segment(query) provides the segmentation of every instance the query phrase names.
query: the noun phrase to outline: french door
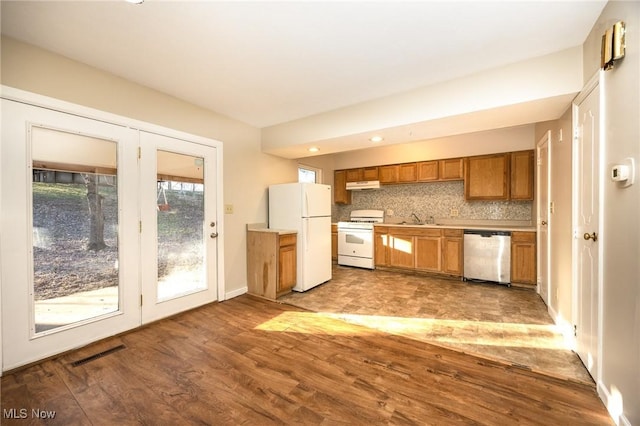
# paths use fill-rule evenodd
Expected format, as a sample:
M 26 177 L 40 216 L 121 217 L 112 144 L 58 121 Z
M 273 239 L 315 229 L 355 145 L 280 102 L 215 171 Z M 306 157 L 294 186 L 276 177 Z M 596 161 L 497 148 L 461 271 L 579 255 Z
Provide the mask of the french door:
M 220 190 L 218 147 L 206 145 L 210 141 L 193 136 L 196 143 L 106 122 L 2 98 L 1 180 L 2 201 L 0 218 L 2 365 L 4 371 L 48 357 L 218 299 L 221 292 L 218 248 L 223 239 L 217 237 L 222 227 L 217 218 L 217 195 Z
M 122 184 L 137 174 L 137 133 L 129 128 L 2 99 L 2 240 L 2 336 L 3 370 L 14 368 L 134 327 L 140 324 L 139 292 L 138 231 L 137 225 L 138 197 L 136 185 Z
M 142 296 L 142 322 L 146 323 L 217 299 L 216 275 L 217 241 L 219 227 L 216 214 L 216 174 L 215 170 L 216 148 L 147 132 L 140 132 L 141 160 L 141 172 L 140 199 L 142 204 L 141 213 L 141 224 Z

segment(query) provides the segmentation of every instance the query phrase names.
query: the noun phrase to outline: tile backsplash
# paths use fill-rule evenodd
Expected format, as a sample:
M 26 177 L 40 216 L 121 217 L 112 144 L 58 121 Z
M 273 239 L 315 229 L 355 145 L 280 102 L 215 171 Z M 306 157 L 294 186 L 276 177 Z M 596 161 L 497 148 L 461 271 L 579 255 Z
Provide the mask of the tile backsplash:
M 351 211 L 362 209 L 393 210 L 393 216 L 387 216 L 387 220 L 393 221 L 407 219 L 414 213 L 423 220 L 427 220 L 431 215 L 435 218 L 450 218 L 451 209 L 458 209 L 458 215 L 455 219 L 527 221 L 532 220 L 532 201 L 473 201 L 469 202 L 464 199 L 464 189 L 462 181 L 419 183 L 395 185 L 384 185 L 378 190 L 352 191 L 352 205 L 333 205 L 333 221 L 348 220 Z

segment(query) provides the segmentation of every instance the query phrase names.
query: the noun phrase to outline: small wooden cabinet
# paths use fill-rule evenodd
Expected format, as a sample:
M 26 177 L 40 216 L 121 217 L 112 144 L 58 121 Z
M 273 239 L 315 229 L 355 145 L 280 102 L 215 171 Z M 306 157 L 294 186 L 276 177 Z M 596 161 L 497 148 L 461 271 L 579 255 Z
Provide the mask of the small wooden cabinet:
M 514 152 L 510 154 L 511 160 L 510 187 L 510 199 L 515 200 L 533 200 L 534 196 L 534 150 L 524 151 Z
M 379 173 L 378 168 L 379 167 L 376 166 L 372 167 L 366 167 L 362 169 L 363 171 L 362 176 L 364 181 L 372 181 L 379 180 Z
M 384 166 L 378 166 L 379 174 L 379 180 L 381 184 L 388 184 L 397 183 L 399 179 L 399 170 L 397 165 L 388 165 Z
M 465 159 L 465 174 L 464 185 L 465 199 L 470 200 L 509 200 L 510 157 L 508 153 L 499 154 L 470 157 Z
M 415 269 L 432 272 L 441 272 L 442 266 L 441 230 L 437 229 L 417 229 L 414 239 L 415 247 Z
M 351 204 L 351 192 L 346 189 L 346 170 L 338 170 L 334 172 L 334 204 Z
M 511 280 L 512 284 L 523 284 L 535 286 L 537 278 L 536 259 L 536 232 L 518 232 L 511 232 Z
M 248 229 L 247 234 L 247 287 L 250 294 L 274 300 L 279 296 L 289 293 L 297 281 L 297 233 L 288 231 L 284 232 L 266 229 Z
M 464 158 L 455 158 L 453 159 L 438 160 L 439 166 L 439 175 L 438 180 L 442 181 L 451 180 L 464 180 Z
M 408 163 L 406 164 L 402 164 L 398 165 L 398 182 L 402 183 L 413 182 L 417 181 L 417 167 L 416 163 Z
M 338 255 L 338 237 L 337 224 L 332 224 L 331 227 L 331 256 L 333 261 L 337 261 Z
M 389 266 L 389 255 L 388 257 L 389 249 L 389 231 L 388 227 L 376 226 L 374 228 L 374 260 L 375 266 Z
M 442 250 L 442 272 L 450 275 L 461 276 L 463 275 L 463 229 L 443 229 Z
M 437 181 L 439 176 L 439 161 L 426 161 L 417 163 L 417 180 L 421 182 Z

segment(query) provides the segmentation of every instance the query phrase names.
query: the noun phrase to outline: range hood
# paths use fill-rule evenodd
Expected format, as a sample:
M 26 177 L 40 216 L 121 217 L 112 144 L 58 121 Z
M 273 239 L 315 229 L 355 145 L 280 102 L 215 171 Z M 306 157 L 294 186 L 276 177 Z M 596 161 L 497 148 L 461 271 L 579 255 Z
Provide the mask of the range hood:
M 379 189 L 380 187 L 380 182 L 376 180 L 377 181 L 369 181 L 347 182 L 346 185 L 346 189 L 349 190 L 364 190 Z

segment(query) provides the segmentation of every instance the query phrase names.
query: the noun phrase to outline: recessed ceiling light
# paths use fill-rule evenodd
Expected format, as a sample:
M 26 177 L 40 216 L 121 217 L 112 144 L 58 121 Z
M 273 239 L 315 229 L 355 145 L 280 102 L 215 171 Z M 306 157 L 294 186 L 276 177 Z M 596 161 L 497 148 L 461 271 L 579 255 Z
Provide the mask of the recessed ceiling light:
M 374 136 L 370 138 L 370 141 L 375 143 L 383 141 L 383 137 L 379 136 Z
M 318 152 L 319 150 L 319 148 L 315 147 L 311 147 L 307 150 L 310 152 Z
M 125 0 L 129 3 L 136 4 L 141 4 L 145 1 L 143 0 Z

